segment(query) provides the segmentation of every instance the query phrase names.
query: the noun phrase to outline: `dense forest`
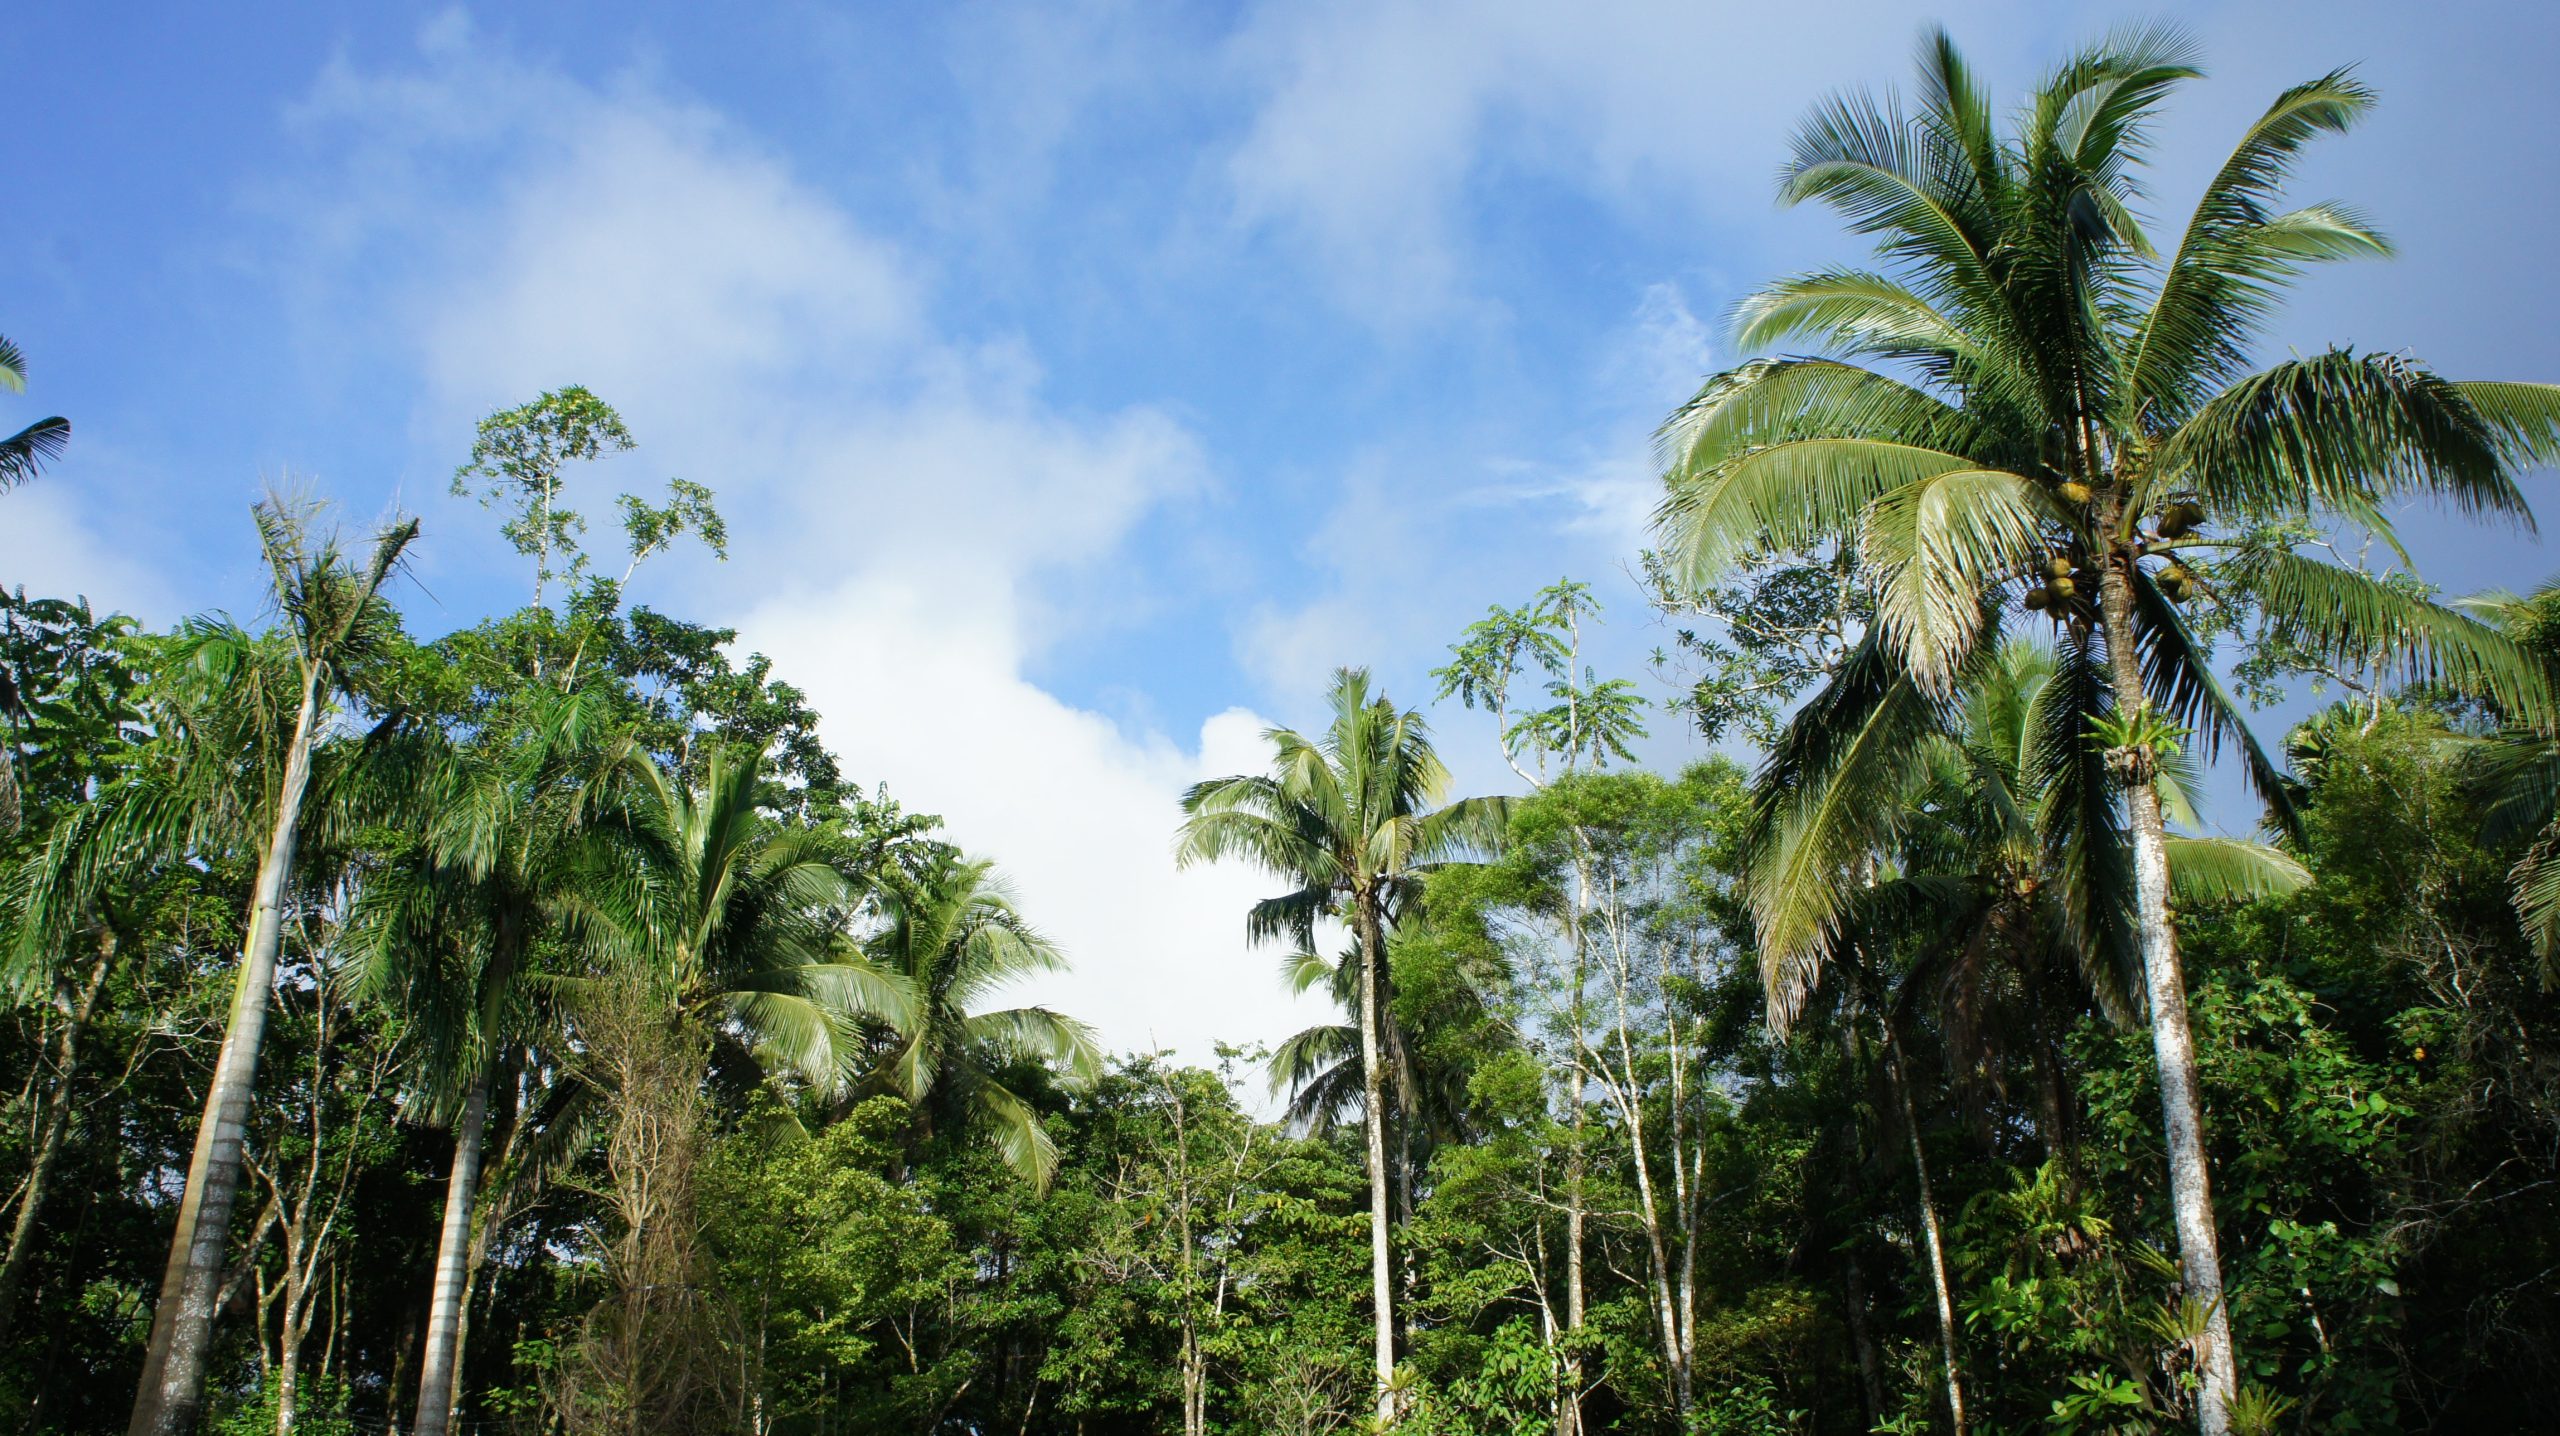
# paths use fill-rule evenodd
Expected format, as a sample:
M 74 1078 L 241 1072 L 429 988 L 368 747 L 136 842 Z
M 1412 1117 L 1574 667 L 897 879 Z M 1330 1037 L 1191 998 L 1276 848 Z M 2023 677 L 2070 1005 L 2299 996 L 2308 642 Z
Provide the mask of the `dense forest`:
M 603 397 L 565 386 L 483 420 L 452 480 L 491 520 L 432 540 L 521 556 L 525 605 L 438 637 L 409 627 L 414 519 L 352 526 L 312 494 L 277 494 L 225 542 L 261 559 L 266 607 L 153 629 L 69 595 L 0 595 L 0 1182 L 0 1428 L 31 1433 L 1321 1433 L 2383 1432 L 2547 1430 L 2560 1407 L 2560 593 L 2445 595 L 2416 577 L 2391 526 L 2413 504 L 2529 527 L 2525 486 L 2560 458 L 2560 386 L 2447 378 L 2396 350 L 2260 355 L 2288 279 L 2389 245 L 2350 207 L 2283 198 L 2296 157 L 2374 103 L 2344 71 L 2276 95 L 2174 226 L 2146 229 L 2145 133 L 2197 61 L 2175 34 L 2129 31 L 2060 64 L 2012 110 L 1937 36 L 1901 97 L 1838 96 L 1804 119 L 1780 185 L 1873 242 L 1874 265 L 1789 275 L 1739 306 L 1734 366 L 1663 422 L 1653 546 L 1628 560 L 1663 631 L 1650 672 L 1595 672 L 1592 584 L 1501 597 L 1415 693 L 1346 667 L 1306 730 L 1270 730 L 1267 767 L 1167 795 L 1164 832 L 1183 863 L 1252 866 L 1272 895 L 1235 919 L 1276 965 L 1220 978 L 1331 996 L 1340 1020 L 1208 1066 L 1103 1049 L 1079 1015 L 1021 1004 L 1020 980 L 1068 964 L 989 854 L 841 766 L 804 694 L 724 630 L 647 606 L 653 559 L 728 538 L 709 487 L 602 497 L 590 462 L 638 442 Z M 1421 699 L 1491 714 L 1511 792 L 1456 793 Z M 61 481 L 72 426 L 49 418 L 0 445 L 0 489 Z M 1716 757 L 1664 773 L 1638 761 L 1687 729 Z M 25 391 L 29 359 L 0 343 L 0 381 Z

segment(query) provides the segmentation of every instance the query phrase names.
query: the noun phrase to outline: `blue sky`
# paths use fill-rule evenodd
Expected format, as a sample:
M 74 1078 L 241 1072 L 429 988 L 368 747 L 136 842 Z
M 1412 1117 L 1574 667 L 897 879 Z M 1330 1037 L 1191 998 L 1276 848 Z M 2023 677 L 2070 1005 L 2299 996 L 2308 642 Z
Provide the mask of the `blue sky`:
M 1301 1019 L 1238 938 L 1249 874 L 1174 874 L 1163 856 L 1183 783 L 1253 763 L 1263 721 L 1306 721 L 1329 668 L 1364 661 L 1409 702 L 1458 627 L 1564 573 L 1597 580 L 1616 607 L 1602 662 L 1629 670 L 1656 640 L 1622 577 L 1649 502 L 1646 433 L 1726 351 L 1720 318 L 1758 280 L 1854 251 L 1822 213 L 1778 211 L 1769 197 L 1787 126 L 1828 88 L 1900 84 L 1923 18 L 1942 19 L 2005 91 L 2127 13 L 2183 18 L 2213 67 L 2163 123 L 2155 215 L 2171 223 L 2230 137 L 2283 84 L 2354 62 L 2384 97 L 2366 128 L 2314 156 L 2297 194 L 2358 202 L 2401 242 L 2403 258 L 2314 278 L 2269 346 L 2405 349 L 2460 377 L 2560 378 L 2548 244 L 2560 152 L 2543 69 L 2560 31 L 2553 6 L 2232 3 L 2123 12 L 2046 5 L 1322 4 L 1206 6 L 1138 3 L 912 6 L 123 7 L 31 6 L 0 37 L 19 104 L 11 276 L 0 327 L 31 354 L 34 386 L 0 420 L 70 414 L 73 450 L 41 483 L 0 500 L 0 580 L 166 618 L 256 602 L 247 505 L 269 482 L 308 483 L 361 519 L 404 503 L 428 525 L 408 609 L 427 633 L 521 602 L 526 577 L 484 513 L 444 493 L 477 416 L 564 383 L 585 382 L 622 409 L 642 449 L 583 478 L 591 511 L 676 473 L 717 488 L 735 533 L 730 563 L 679 558 L 644 572 L 639 600 L 741 631 L 815 696 L 846 759 L 1002 861 L 1081 966 L 1049 995 L 1126 1045 L 1277 1036 Z M 2537 541 L 2409 519 L 2428 576 L 2453 591 L 2539 582 L 2551 565 Z M 1464 782 L 1492 787 L 1501 771 L 1482 721 L 1451 711 L 1440 726 Z

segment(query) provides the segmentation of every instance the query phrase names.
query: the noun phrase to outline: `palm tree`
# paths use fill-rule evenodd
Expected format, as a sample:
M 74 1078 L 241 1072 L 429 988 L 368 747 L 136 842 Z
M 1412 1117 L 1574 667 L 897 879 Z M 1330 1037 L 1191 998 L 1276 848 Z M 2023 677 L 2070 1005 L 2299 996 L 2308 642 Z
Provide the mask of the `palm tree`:
M 584 796 L 596 827 L 565 904 L 568 931 L 594 959 L 586 974 L 554 982 L 568 1001 L 580 1069 L 610 1105 L 602 1132 L 616 1234 L 605 1260 L 613 1295 L 594 1309 L 562 1370 L 556 1401 L 599 1418 L 607 1429 L 638 1433 L 733 1420 L 740 1400 L 736 1370 L 722 1357 L 728 1318 L 702 1281 L 693 1176 L 707 1136 L 705 1084 L 713 1059 L 834 1095 L 854 1076 L 866 1022 L 911 1023 L 918 1008 L 908 982 L 863 958 L 847 933 L 857 905 L 842 834 L 832 826 L 783 826 L 757 807 L 761 756 L 715 748 L 695 789 L 636 748 L 630 749 Z
M 1948 726 L 1919 739 L 1919 761 L 1892 788 L 1860 790 L 1872 773 L 1848 769 L 1815 802 L 1887 811 L 1897 818 L 1864 862 L 1864 881 L 1837 904 L 1835 924 L 1802 947 L 1763 951 L 1763 979 L 1782 1030 L 1836 966 L 1848 969 L 1842 1012 L 1863 1008 L 1882 1038 L 1885 1077 L 1905 1132 L 1920 1199 L 1923 1245 L 1934 1286 L 1950 1415 L 1959 1432 L 1966 1424 L 1952 1291 L 1914 1102 L 1907 1025 L 1913 1012 L 1934 1002 L 1950 1050 L 1995 1044 L 2014 1025 L 2046 1078 L 2045 1141 L 2059 1144 L 2062 1110 L 2040 996 L 2011 1024 L 1995 1016 L 2009 990 L 2041 995 L 2060 980 L 2081 983 L 2091 1005 L 2120 1021 L 2139 1011 L 2141 955 L 2130 930 L 2131 891 L 2114 814 L 2079 802 L 2081 742 L 2062 723 L 2081 711 L 2068 665 L 2044 644 L 2010 637 L 1968 668 L 1962 690 L 1941 715 Z M 2232 839 L 2171 836 L 2165 840 L 2172 892 L 2182 907 L 2294 891 L 2310 880 L 2300 863 L 2270 846 Z M 1834 881 L 1788 861 L 1802 831 L 1784 821 L 1794 810 L 1764 797 L 1754 838 L 1756 900 L 1779 910 L 1814 898 L 1786 891 L 1788 884 Z M 2170 748 L 2157 755 L 2155 780 L 2166 814 L 2186 827 L 2198 823 L 2187 796 L 2197 785 L 2192 756 Z
M 687 787 L 645 753 L 628 748 L 610 779 L 589 791 L 601 842 L 591 846 L 568 910 L 602 962 L 601 975 L 579 985 L 590 993 L 605 980 L 644 992 L 673 1023 L 693 1028 L 769 1073 L 792 1075 L 821 1091 L 841 1089 L 862 1054 L 855 1024 L 870 1017 L 905 1025 L 919 1010 L 910 982 L 853 949 L 846 932 L 857 898 L 840 832 L 830 826 L 785 827 L 756 807 L 762 757 L 721 748 L 711 753 L 700 788 Z
M 414 518 L 394 523 L 378 535 L 361 567 L 344 556 L 335 537 L 314 533 L 315 506 L 268 500 L 254 510 L 281 620 L 281 644 L 259 645 L 226 624 L 195 628 L 180 655 L 202 687 L 190 702 L 163 716 L 179 766 L 172 775 L 142 774 L 118 800 L 139 849 L 204 852 L 261 827 L 264 833 L 235 992 L 194 1148 L 130 1427 L 131 1436 L 180 1436 L 194 1427 L 220 1287 L 258 1054 L 281 942 L 284 906 L 323 730 L 361 660 L 397 635 L 397 620 L 380 593 L 419 530 Z
M 1246 922 L 1249 940 L 1291 939 L 1299 951 L 1313 950 L 1317 919 L 1335 917 L 1349 926 L 1360 953 L 1357 1009 L 1371 1222 L 1376 1410 L 1381 1425 L 1394 1421 L 1395 1318 L 1386 1133 L 1384 1022 L 1391 979 L 1385 970 L 1385 934 L 1399 912 L 1414 900 L 1428 864 L 1498 844 L 1509 806 L 1503 799 L 1473 798 L 1436 808 L 1449 782 L 1420 715 L 1372 694 L 1365 669 L 1338 671 L 1330 697 L 1333 721 L 1317 740 L 1277 727 L 1263 734 L 1274 750 L 1270 772 L 1204 781 L 1187 791 L 1176 853 L 1181 866 L 1237 856 L 1299 886 L 1255 905 Z
M 415 1436 L 441 1436 L 450 1424 L 468 1310 L 473 1221 L 489 1127 L 492 1090 L 505 1051 L 533 1037 L 527 981 L 535 945 L 552 929 L 578 857 L 578 778 L 601 750 L 595 741 L 599 701 L 591 692 L 535 690 L 512 733 L 484 736 L 484 749 L 446 752 L 419 800 L 425 816 L 417 844 L 370 873 L 350 914 L 351 943 L 368 996 L 391 999 L 424 1032 L 426 1108 L 451 1124 L 454 1142 L 430 1295 L 414 1427 Z
M 2542 965 L 2546 983 L 2560 977 L 2560 709 L 2546 706 L 2509 709 L 2500 715 L 2505 724 L 2469 757 L 2473 776 L 2485 800 L 2485 838 L 2491 842 L 2526 841 L 2525 850 L 2509 873 L 2513 901 L 2530 947 Z M 2560 666 L 2560 581 L 2553 581 L 2526 596 L 2492 592 L 2461 601 L 2462 607 L 2491 621 L 2549 665 Z
M 882 1072 L 927 1122 L 940 1109 L 992 1143 L 1010 1168 L 1044 1189 L 1055 1168 L 1057 1150 L 1032 1107 L 1003 1082 L 1004 1069 L 1024 1060 L 1058 1062 L 1079 1080 L 1098 1076 L 1102 1053 L 1086 1024 L 1039 1005 L 982 1011 L 977 1007 L 990 993 L 1022 977 L 1065 970 L 1066 962 L 1056 947 L 1026 922 L 989 861 L 946 856 L 920 880 L 894 879 L 879 894 L 887 925 L 865 945 L 867 954 L 882 970 L 903 977 L 916 999 L 913 1019 L 894 1026 Z
M 70 426 L 68 419 L 55 416 L 37 421 L 5 439 L 0 439 L 0 493 L 36 477 L 44 464 L 58 457 L 69 440 Z M 25 391 L 27 366 L 23 352 L 5 337 L 0 337 L 0 391 L 16 394 Z
M 2560 388 L 2450 382 L 2406 358 L 2335 350 L 2248 373 L 2247 354 L 2285 284 L 2308 263 L 2389 252 L 2375 230 L 2335 203 L 2278 212 L 2280 187 L 2305 143 L 2353 124 L 2373 99 L 2346 71 L 2282 92 L 2214 175 L 2175 249 L 2160 258 L 2133 213 L 2148 124 L 2166 94 L 2199 72 L 2184 38 L 2156 28 L 2118 35 L 2053 70 L 2004 136 L 1975 75 L 1941 32 L 1923 41 L 1919 103 L 1911 113 L 1861 94 L 1826 100 L 1799 129 L 1781 195 L 1827 202 L 1877 244 L 1883 270 L 1822 269 L 1776 282 L 1740 306 L 1738 342 L 1748 350 L 1802 340 L 1830 355 L 1758 359 L 1711 378 L 1662 430 L 1667 492 L 1655 520 L 1669 559 L 1701 586 L 1752 554 L 1855 545 L 1878 582 L 1877 623 L 1809 710 L 1824 731 L 1799 746 L 1821 772 L 1904 768 L 1965 669 L 1994 644 L 2014 605 L 2052 625 L 2086 703 L 2069 719 L 2087 744 L 2078 802 L 2122 810 L 2185 1282 L 2212 1316 L 2201 1347 L 2204 1430 L 2223 1432 L 2235 1379 L 2169 885 L 2157 756 L 2177 726 L 2201 731 L 2208 752 L 2236 743 L 2253 784 L 2284 815 L 2282 778 L 2248 734 L 2178 609 L 2200 584 L 2175 551 L 2236 547 L 2197 536 L 2207 519 L 2333 521 L 2385 530 L 2382 505 L 2409 495 L 2436 495 L 2475 515 L 2531 522 L 2511 476 L 2521 463 L 2560 455 Z M 2313 651 L 2371 657 L 2515 698 L 2541 681 L 2510 642 L 2449 609 L 2278 545 L 2242 543 L 2234 563 L 2272 631 Z M 1834 924 L 1846 887 L 1793 883 L 1757 907 L 1765 947 L 1795 952 Z M 1838 874 L 1889 814 L 1799 805 L 1800 861 Z

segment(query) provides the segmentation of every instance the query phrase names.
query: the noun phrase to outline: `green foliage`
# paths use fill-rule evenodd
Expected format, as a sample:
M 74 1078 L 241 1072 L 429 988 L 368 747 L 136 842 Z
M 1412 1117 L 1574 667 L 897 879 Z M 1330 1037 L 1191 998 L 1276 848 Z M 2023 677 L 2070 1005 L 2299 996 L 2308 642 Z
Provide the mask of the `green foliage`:
M 730 1300 L 747 1326 L 747 1351 L 776 1429 L 797 1430 L 834 1400 L 842 1371 L 870 1366 L 882 1345 L 895 1343 L 894 1321 L 940 1300 L 965 1277 L 966 1259 L 948 1222 L 931 1211 L 915 1186 L 895 1180 L 908 1113 L 894 1098 L 874 1098 L 813 1133 L 805 1131 L 767 1098 L 747 1110 L 735 1132 L 714 1145 L 704 1166 L 702 1196 L 706 1240 Z
M 0 441 L 0 493 L 38 477 L 45 464 L 57 459 L 68 444 L 71 424 L 59 415 L 38 420 Z M 15 394 L 26 392 L 28 364 L 24 353 L 6 337 L 0 337 L 0 392 Z
M 572 473 L 634 447 L 621 416 L 576 386 L 488 417 L 455 478 L 534 569 L 533 603 L 422 644 L 392 601 L 414 523 L 346 545 L 300 500 L 255 513 L 277 607 L 264 632 L 212 615 L 157 632 L 70 600 L 0 593 L 0 1404 L 29 1433 L 110 1431 L 125 1421 L 247 934 L 283 934 L 258 1088 L 238 1090 L 250 1197 L 227 1227 L 210 1430 L 273 1431 L 282 1356 L 300 1361 L 299 1431 L 414 1429 L 424 1299 L 468 1091 L 485 1081 L 484 1171 L 451 1251 L 465 1279 L 461 1430 L 1344 1433 L 1375 1428 L 1378 1341 L 1398 1432 L 1838 1436 L 1947 1429 L 1952 1385 L 1978 1431 L 2191 1430 L 2203 1388 L 2194 1340 L 2227 1316 L 2242 1363 L 2234 1431 L 2544 1430 L 2560 1390 L 2560 699 L 2560 588 L 2448 605 L 2409 569 L 2389 516 L 2413 496 L 2519 521 L 2518 473 L 2560 459 L 2560 388 L 2450 382 L 2405 357 L 2334 350 L 2251 370 L 2281 291 L 2307 265 L 2388 251 L 2351 210 L 2279 200 L 2307 143 L 2357 122 L 2373 95 L 2343 71 L 2284 90 L 2242 134 L 2169 246 L 2137 214 L 2151 122 L 2199 66 L 2179 35 L 2127 30 L 2065 61 L 2006 113 L 1944 36 L 1929 36 L 1909 105 L 1844 95 L 1805 118 L 1781 186 L 1876 241 L 1876 266 L 1782 277 L 1739 307 L 1741 347 L 1818 351 L 1736 364 L 1665 423 L 1658 550 L 1642 558 L 1688 721 L 1763 758 L 1642 771 L 1643 700 L 1584 661 L 1594 589 L 1566 579 L 1467 628 L 1434 678 L 1494 727 L 1529 796 L 1453 803 L 1425 721 L 1346 669 L 1322 729 L 1270 731 L 1271 765 L 1185 794 L 1178 861 L 1245 858 L 1288 886 L 1246 913 L 1249 938 L 1287 942 L 1286 978 L 1347 1010 L 1266 1054 L 1107 1056 L 1081 1021 L 1003 994 L 1067 961 L 983 858 L 841 768 L 804 693 L 724 630 L 626 602 L 636 567 L 689 538 L 723 555 L 727 532 L 705 485 L 616 499 L 629 565 L 594 573 Z M 2134 884 L 2137 824 L 2157 805 L 2208 1140 L 2225 1300 L 2209 1310 L 2182 1268 L 2139 942 L 2172 912 Z M 312 782 L 274 925 L 251 917 L 307 694 Z M 2229 754 L 2265 800 L 2276 844 L 2194 835 L 2207 764 Z M 2235 705 L 2336 689 L 2351 698 L 2296 728 L 2277 767 Z M 0 490 L 33 476 L 68 432 L 52 419 L 0 441 Z M 0 389 L 23 388 L 25 357 L 0 340 Z
M 1581 627 L 1586 618 L 1597 623 L 1601 610 L 1588 584 L 1566 579 L 1541 590 L 1529 603 L 1510 610 L 1496 605 L 1452 646 L 1451 662 L 1433 671 L 1440 697 L 1458 696 L 1467 708 L 1483 707 L 1494 713 L 1505 758 L 1525 777 L 1524 758 L 1536 772 L 1532 781 L 1544 781 L 1551 759 L 1566 773 L 1604 768 L 1611 760 L 1632 761 L 1631 743 L 1646 735 L 1640 714 L 1645 702 L 1626 679 L 1600 680 L 1581 659 Z M 1516 685 L 1542 674 L 1540 707 Z
M 302 1436 L 358 1436 L 360 1428 L 349 1412 L 349 1393 L 344 1383 L 324 1377 L 298 1385 L 292 1430 Z M 265 1385 L 207 1422 L 210 1436 L 273 1436 L 278 1429 L 279 1393 L 270 1385 Z
M 1653 669 L 1686 690 L 1672 702 L 1710 743 L 1733 733 L 1764 747 L 1776 739 L 1785 712 L 1805 689 L 1830 677 L 1874 618 L 1874 594 L 1860 574 L 1855 550 L 1843 545 L 1822 561 L 1755 560 L 1741 565 L 1732 581 L 1706 586 L 1688 583 L 1659 553 L 1648 549 L 1639 556 L 1653 607 L 1674 627 L 1674 649 L 1654 652 Z M 1718 626 L 1713 632 L 1696 625 L 1701 617 Z

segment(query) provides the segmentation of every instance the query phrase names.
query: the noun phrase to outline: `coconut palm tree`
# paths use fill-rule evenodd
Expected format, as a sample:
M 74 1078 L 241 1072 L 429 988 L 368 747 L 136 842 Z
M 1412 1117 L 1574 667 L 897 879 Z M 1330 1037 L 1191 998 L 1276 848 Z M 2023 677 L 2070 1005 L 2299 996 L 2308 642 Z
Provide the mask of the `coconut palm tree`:
M 1182 865 L 1238 856 L 1298 886 L 1257 904 L 1248 915 L 1249 940 L 1290 940 L 1298 951 L 1313 951 L 1318 918 L 1337 918 L 1349 927 L 1360 954 L 1357 1009 L 1371 1225 L 1376 1411 L 1382 1426 L 1396 1418 L 1394 1282 L 1387 1155 L 1384 1020 L 1392 980 L 1386 970 L 1386 932 L 1418 894 L 1421 877 L 1432 862 L 1496 846 L 1508 813 L 1505 799 L 1473 798 L 1438 807 L 1449 781 L 1420 716 L 1372 693 L 1365 669 L 1338 671 L 1330 694 L 1331 723 L 1315 740 L 1276 726 L 1263 734 L 1274 750 L 1269 773 L 1212 779 L 1188 790 L 1175 854 Z
M 1881 771 L 1914 763 L 1938 707 L 2016 612 L 2053 626 L 2087 704 L 2071 718 L 2087 749 L 2077 801 L 2121 810 L 2128 831 L 2135 923 L 2159 1070 L 2184 1281 L 2212 1315 L 2201 1347 L 2203 1428 L 2222 1432 L 2235 1381 L 2170 893 L 2157 755 L 2178 727 L 2200 732 L 2206 752 L 2234 744 L 2256 788 L 2284 815 L 2282 780 L 2230 704 L 2179 608 L 2206 588 L 2178 554 L 2234 547 L 2202 536 L 2204 524 L 2311 518 L 2387 531 L 2383 505 L 2421 494 L 2487 518 L 2531 522 L 2512 477 L 2520 464 L 2560 456 L 2560 388 L 2451 382 L 2407 358 L 2333 350 L 2249 372 L 2248 356 L 2284 287 L 2306 264 L 2389 252 L 2378 232 L 2336 203 L 2278 210 L 2281 185 L 2307 142 L 2348 127 L 2371 106 L 2371 92 L 2342 70 L 2287 89 L 2243 135 L 2164 257 L 2135 216 L 2148 124 L 2169 92 L 2199 73 L 2190 44 L 2172 30 L 2117 35 L 2056 67 L 2003 133 L 1979 80 L 1943 33 L 1925 38 L 1912 109 L 1854 93 L 1823 102 L 1799 128 L 1781 195 L 1827 203 L 1877 244 L 1881 269 L 1825 269 L 1778 281 L 1740 306 L 1738 342 L 1748 351 L 1801 342 L 1827 354 L 1757 359 L 1714 377 L 1662 429 L 1667 491 L 1655 521 L 1668 559 L 1702 586 L 1754 554 L 1856 546 L 1877 582 L 1877 622 L 1811 709 L 1823 727 L 1794 761 Z M 2542 680 L 2508 641 L 2463 615 L 2288 548 L 2240 541 L 2230 571 L 2257 598 L 2268 629 L 2317 653 L 2390 654 L 2403 670 L 2518 698 Z M 1796 953 L 1833 925 L 1850 884 L 1791 884 L 1765 893 L 1756 913 L 1771 951 Z M 1802 807 L 1796 862 L 1843 874 L 1886 813 Z
M 1055 1170 L 1057 1151 L 1032 1107 L 1003 1082 L 1004 1069 L 1023 1061 L 1054 1061 L 1083 1081 L 1099 1075 L 1102 1052 L 1089 1026 L 1040 1005 L 979 1011 L 989 994 L 1022 977 L 1065 970 L 1066 962 L 1056 947 L 1027 923 L 989 861 L 946 856 L 921 879 L 888 882 L 878 897 L 887 923 L 865 946 L 875 965 L 904 979 L 915 996 L 913 1020 L 894 1025 L 880 1071 L 926 1122 L 943 1113 L 993 1145 L 1009 1167 L 1042 1188 Z
M 254 510 L 281 629 L 275 641 L 260 643 L 225 623 L 198 624 L 189 631 L 178 656 L 196 688 L 159 716 L 172 765 L 138 772 L 113 799 L 134 849 L 201 853 L 263 835 L 235 992 L 193 1151 L 130 1429 L 132 1436 L 177 1436 L 194 1428 L 221 1281 L 257 1062 L 281 942 L 284 908 L 323 736 L 364 659 L 397 637 L 397 619 L 380 593 L 419 530 L 413 518 L 382 530 L 361 565 L 348 558 L 335 537 L 315 530 L 316 506 L 269 499 Z
M 69 440 L 70 424 L 66 419 L 56 415 L 38 421 L 0 441 L 0 493 L 36 477 L 44 464 L 58 457 Z M 25 391 L 27 364 L 23 352 L 5 337 L 0 337 L 0 391 L 16 394 Z

